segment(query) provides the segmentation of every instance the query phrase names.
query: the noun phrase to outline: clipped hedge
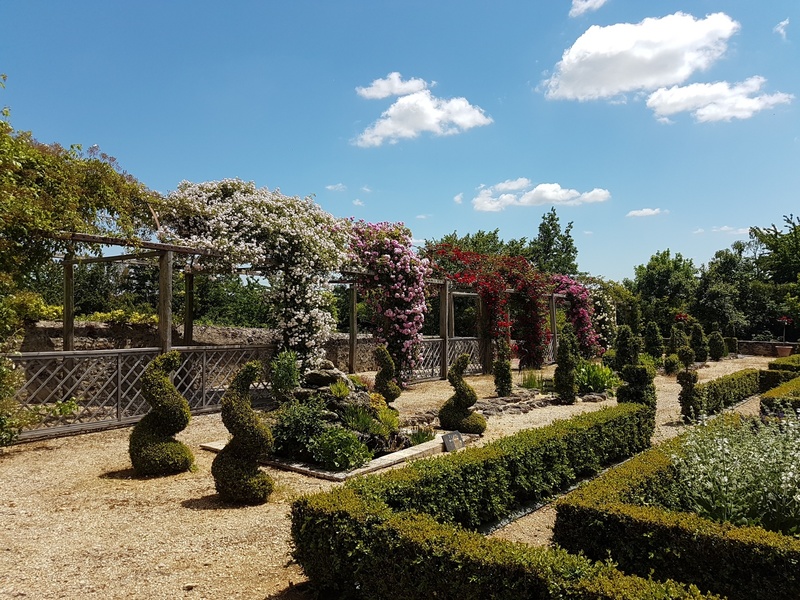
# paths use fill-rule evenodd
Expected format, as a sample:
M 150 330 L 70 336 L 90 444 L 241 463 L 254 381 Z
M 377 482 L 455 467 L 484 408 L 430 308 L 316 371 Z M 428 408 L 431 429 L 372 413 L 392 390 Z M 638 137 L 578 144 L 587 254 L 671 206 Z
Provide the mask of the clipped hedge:
M 489 538 L 457 527 L 441 524 L 427 514 L 393 511 L 380 501 L 365 498 L 349 487 L 301 498 L 292 505 L 292 535 L 295 546 L 294 556 L 322 597 L 381 599 L 401 596 L 406 600 L 441 598 L 515 600 L 519 598 L 593 600 L 650 600 L 720 598 L 673 582 L 662 583 L 623 574 L 608 564 L 593 562 L 560 549 L 540 548 Z
M 770 370 L 783 370 L 800 372 L 800 354 L 794 354 L 789 356 L 778 358 L 767 365 Z
M 690 513 L 673 512 L 645 504 L 652 498 L 669 494 L 672 475 L 670 456 L 678 448 L 680 438 L 648 451 L 610 470 L 557 502 L 557 515 L 553 540 L 572 553 L 582 552 L 591 559 L 612 558 L 623 572 L 689 582 L 736 600 L 796 600 L 800 582 L 800 540 L 756 527 L 741 527 L 713 522 Z
M 402 511 L 410 510 L 426 513 L 445 523 L 452 523 L 472 528 L 504 517 L 521 504 L 539 501 L 569 486 L 579 477 L 596 473 L 605 466 L 624 459 L 649 447 L 654 427 L 653 409 L 637 404 L 625 404 L 577 416 L 569 420 L 556 422 L 547 427 L 526 430 L 483 446 L 468 448 L 461 452 L 413 462 L 404 468 L 348 481 L 345 485 L 363 496 L 384 502 L 392 509 Z
M 762 394 L 760 401 L 761 413 L 768 413 L 773 412 L 777 409 L 784 408 L 791 406 L 793 410 L 800 410 L 800 375 Z
M 700 414 L 710 415 L 719 413 L 725 408 L 759 393 L 760 389 L 759 384 L 760 380 L 759 369 L 745 369 L 719 378 L 714 380 L 698 384 L 687 381 L 685 376 L 678 379 L 682 389 L 679 400 L 681 404 L 681 414 L 686 418 L 692 420 L 698 418 Z
M 759 393 L 763 394 L 763 393 L 768 391 L 799 376 L 800 376 L 800 372 L 792 370 L 774 369 L 770 369 L 766 370 L 761 370 L 759 374 Z

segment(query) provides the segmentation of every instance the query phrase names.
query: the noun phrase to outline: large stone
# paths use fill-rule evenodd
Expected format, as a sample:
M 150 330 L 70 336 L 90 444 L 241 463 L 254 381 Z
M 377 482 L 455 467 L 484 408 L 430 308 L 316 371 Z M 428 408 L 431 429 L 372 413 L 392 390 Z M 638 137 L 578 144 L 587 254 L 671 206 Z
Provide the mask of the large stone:
M 322 388 L 326 388 L 338 381 L 344 381 L 350 391 L 354 390 L 354 386 L 345 373 L 337 369 L 334 368 L 330 369 L 317 369 L 310 371 L 304 376 L 305 387 Z

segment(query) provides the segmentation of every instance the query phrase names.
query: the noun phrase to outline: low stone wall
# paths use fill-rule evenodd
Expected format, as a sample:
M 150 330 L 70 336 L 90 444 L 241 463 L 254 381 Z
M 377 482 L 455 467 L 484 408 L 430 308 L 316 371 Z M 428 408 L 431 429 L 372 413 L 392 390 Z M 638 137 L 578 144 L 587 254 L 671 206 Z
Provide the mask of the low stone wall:
M 778 356 L 776 348 L 779 346 L 792 346 L 792 355 L 798 352 L 798 342 L 757 341 L 747 340 L 738 340 L 738 353 L 741 354 L 759 356 Z

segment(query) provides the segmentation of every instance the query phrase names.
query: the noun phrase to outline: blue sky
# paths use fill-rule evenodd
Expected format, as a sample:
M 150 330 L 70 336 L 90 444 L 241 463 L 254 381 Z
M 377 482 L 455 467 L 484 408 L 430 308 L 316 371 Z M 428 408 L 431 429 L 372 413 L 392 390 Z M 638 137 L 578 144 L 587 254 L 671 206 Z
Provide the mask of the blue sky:
M 406 222 L 417 240 L 498 228 L 503 239 L 535 236 L 543 214 L 555 205 L 563 227 L 572 220 L 580 270 L 621 281 L 655 252 L 669 248 L 701 263 L 746 234 L 747 227 L 780 223 L 783 214 L 800 212 L 800 51 L 800 4 L 795 0 L 703 0 L 377 1 L 210 2 L 202 0 L 116 2 L 1 0 L 0 71 L 9 77 L 0 104 L 11 107 L 11 124 L 48 143 L 97 145 L 149 187 L 167 193 L 182 180 L 203 181 L 236 176 L 290 195 L 309 195 L 335 216 Z

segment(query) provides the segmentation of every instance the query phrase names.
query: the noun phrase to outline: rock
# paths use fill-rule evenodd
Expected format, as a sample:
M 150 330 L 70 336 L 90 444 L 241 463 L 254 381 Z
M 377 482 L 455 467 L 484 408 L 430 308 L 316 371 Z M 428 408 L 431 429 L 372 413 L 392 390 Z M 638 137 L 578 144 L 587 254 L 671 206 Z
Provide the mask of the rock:
M 292 394 L 294 398 L 301 402 L 306 401 L 312 397 L 313 395 L 317 393 L 317 390 L 308 388 L 298 388 L 293 391 Z
M 607 398 L 605 394 L 587 394 L 581 397 L 582 402 L 588 402 L 595 403 L 605 401 Z
M 308 372 L 304 377 L 305 386 L 319 388 L 326 388 L 338 381 L 344 381 L 350 391 L 354 390 L 354 385 L 347 375 L 338 369 L 333 368 L 325 370 L 317 369 Z

